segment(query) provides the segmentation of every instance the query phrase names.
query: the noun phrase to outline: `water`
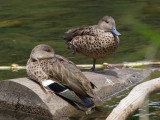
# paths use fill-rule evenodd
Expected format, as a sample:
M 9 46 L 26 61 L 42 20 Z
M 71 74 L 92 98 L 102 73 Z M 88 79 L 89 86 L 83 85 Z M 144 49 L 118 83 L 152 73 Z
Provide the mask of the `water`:
M 152 94 L 148 97 L 146 99 L 142 107 L 134 112 L 134 113 L 127 118 L 127 120 L 159 120 L 160 118 L 160 113 L 159 115 L 160 109 L 160 93 L 154 93 L 156 94 Z M 109 105 L 106 100 L 106 105 L 104 105 L 103 110 L 106 111 L 110 112 L 111 111 L 118 105 L 119 101 L 128 95 L 129 93 L 133 88 L 133 87 L 129 89 L 122 92 L 116 96 L 112 98 L 109 101 Z M 159 77 L 160 73 L 159 71 L 160 69 L 156 69 L 151 75 L 147 77 L 145 81 L 147 81 L 151 79 Z
M 20 65 L 25 65 L 29 57 L 30 52 L 34 46 L 43 43 L 51 45 L 54 49 L 56 53 L 64 56 L 71 60 L 77 64 L 92 64 L 92 59 L 83 56 L 78 54 L 74 56 L 72 55 L 70 50 L 67 50 L 63 38 L 64 32 L 71 28 L 88 26 L 90 25 L 97 24 L 98 20 L 103 16 L 108 15 L 112 16 L 116 21 L 117 30 L 123 35 L 120 38 L 120 44 L 118 50 L 107 58 L 98 60 L 97 63 L 101 63 L 105 62 L 112 63 L 131 62 L 144 60 L 147 61 L 160 61 L 160 22 L 160 1 L 158 0 L 102 0 L 62 0 L 41 0 L 37 1 L 29 0 L 25 1 L 19 0 L 9 1 L 11 0 L 1 0 L 0 3 L 0 49 L 1 47 L 0 56 L 0 65 L 11 65 L 12 63 L 16 63 Z M 14 72 L 8 71 L 0 71 L 0 80 L 22 77 L 27 76 L 25 71 Z M 159 94 L 155 94 L 153 98 L 151 96 L 151 101 L 155 102 L 155 98 L 159 98 Z M 158 119 L 151 116 L 150 119 L 154 120 Z M 129 119 L 138 119 L 133 116 Z M 151 109 L 154 109 L 153 105 L 151 105 Z M 157 77 L 160 76 L 159 72 Z M 156 103 L 155 106 L 158 106 Z M 160 110 L 159 106 L 158 108 Z

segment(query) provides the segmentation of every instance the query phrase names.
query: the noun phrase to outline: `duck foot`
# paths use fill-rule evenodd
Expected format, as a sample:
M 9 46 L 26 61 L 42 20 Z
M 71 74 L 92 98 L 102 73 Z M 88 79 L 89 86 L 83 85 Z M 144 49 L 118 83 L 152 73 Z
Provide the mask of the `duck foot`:
M 90 71 L 93 72 L 95 71 L 95 67 L 92 67 Z
M 75 49 L 74 51 L 73 49 L 72 54 L 75 55 L 76 53 Z
M 74 46 L 72 46 L 72 54 L 75 55 L 76 53 L 76 47 Z

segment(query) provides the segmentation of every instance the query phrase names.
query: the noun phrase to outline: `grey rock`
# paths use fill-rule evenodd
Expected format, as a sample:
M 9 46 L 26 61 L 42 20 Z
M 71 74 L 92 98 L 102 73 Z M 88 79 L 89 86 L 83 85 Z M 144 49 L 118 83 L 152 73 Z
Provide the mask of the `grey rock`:
M 33 81 L 28 79 L 29 78 L 17 78 L 19 79 L 15 79 L 5 80 L 0 82 L 0 119 L 6 120 L 4 119 L 11 120 L 9 119 L 18 120 L 29 120 L 27 119 L 34 120 L 62 120 L 66 120 L 70 118 L 78 117 L 86 115 L 85 114 L 85 112 L 76 109 L 58 96 L 54 94 L 53 95 L 51 100 L 47 101 L 48 95 L 44 93 L 44 92 L 38 84 Z M 139 71 L 128 69 L 115 69 L 111 70 L 108 70 L 92 72 L 83 72 L 85 76 L 97 86 L 98 87 L 94 90 L 98 96 L 102 101 L 101 105 L 106 99 L 111 97 L 131 86 L 135 85 L 145 79 L 150 73 L 150 71 Z

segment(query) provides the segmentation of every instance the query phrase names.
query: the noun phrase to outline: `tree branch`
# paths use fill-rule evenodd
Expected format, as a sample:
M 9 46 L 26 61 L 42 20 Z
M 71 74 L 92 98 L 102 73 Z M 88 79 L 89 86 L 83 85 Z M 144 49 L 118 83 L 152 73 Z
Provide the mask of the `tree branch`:
M 113 110 L 110 114 L 106 119 L 107 120 L 124 120 L 132 113 L 137 109 L 141 107 L 146 97 L 150 94 L 154 92 L 156 92 L 160 91 L 160 78 L 156 78 L 156 79 L 151 80 L 140 84 L 134 87 L 131 91 L 128 96 L 121 100 L 118 106 L 115 108 Z

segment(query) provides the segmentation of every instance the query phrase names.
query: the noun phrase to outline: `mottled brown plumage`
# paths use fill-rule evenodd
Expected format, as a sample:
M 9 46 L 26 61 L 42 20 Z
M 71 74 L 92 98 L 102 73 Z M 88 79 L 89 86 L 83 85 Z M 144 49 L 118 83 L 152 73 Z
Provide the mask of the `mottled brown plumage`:
M 76 93 L 79 95 L 89 97 L 94 97 L 95 94 L 94 93 L 93 88 L 95 87 L 93 83 L 89 81 L 77 67 L 74 63 L 59 55 L 55 55 L 53 50 L 50 46 L 43 44 L 36 46 L 32 51 L 29 59 L 26 66 L 28 77 L 29 75 L 29 78 L 39 83 L 43 89 L 45 89 L 42 85 L 42 81 L 48 79 L 50 79 L 58 82 L 69 87 L 70 88 Z
M 113 53 L 118 47 L 119 43 L 119 39 L 118 35 L 120 35 L 120 32 L 119 34 L 117 30 L 116 32 L 115 22 L 113 18 L 109 16 L 104 16 L 98 23 L 98 25 L 91 26 L 82 28 L 71 29 L 66 32 L 66 34 L 64 38 L 65 39 L 68 46 L 68 48 L 73 50 L 73 53 L 77 52 L 86 56 L 94 59 L 93 69 L 92 69 L 94 72 L 96 59 L 103 58 L 104 58 Z

